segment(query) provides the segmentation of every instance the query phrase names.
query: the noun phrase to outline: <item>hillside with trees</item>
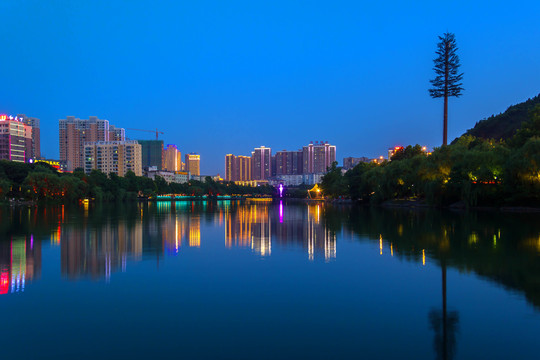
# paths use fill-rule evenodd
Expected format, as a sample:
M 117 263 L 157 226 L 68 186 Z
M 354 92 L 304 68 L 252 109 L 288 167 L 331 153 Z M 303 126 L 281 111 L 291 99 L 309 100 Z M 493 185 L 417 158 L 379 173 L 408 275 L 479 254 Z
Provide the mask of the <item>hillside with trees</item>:
M 513 136 L 525 121 L 529 120 L 529 115 L 532 109 L 540 103 L 540 94 L 535 97 L 531 98 L 524 102 L 511 106 L 504 112 L 497 115 L 493 115 L 476 123 L 474 127 L 468 130 L 465 134 L 484 139 L 506 140 Z

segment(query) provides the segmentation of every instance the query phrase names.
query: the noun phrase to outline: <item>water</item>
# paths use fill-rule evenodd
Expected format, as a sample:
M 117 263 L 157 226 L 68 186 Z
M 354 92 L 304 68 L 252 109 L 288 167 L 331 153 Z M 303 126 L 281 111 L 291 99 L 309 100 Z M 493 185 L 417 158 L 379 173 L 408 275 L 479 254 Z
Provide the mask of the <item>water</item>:
M 0 208 L 0 359 L 103 359 L 107 358 L 268 359 L 409 358 L 413 359 L 536 358 L 540 321 L 540 214 L 463 213 L 375 209 L 309 204 L 222 201 L 217 203 L 163 202 L 144 204 L 76 207 Z

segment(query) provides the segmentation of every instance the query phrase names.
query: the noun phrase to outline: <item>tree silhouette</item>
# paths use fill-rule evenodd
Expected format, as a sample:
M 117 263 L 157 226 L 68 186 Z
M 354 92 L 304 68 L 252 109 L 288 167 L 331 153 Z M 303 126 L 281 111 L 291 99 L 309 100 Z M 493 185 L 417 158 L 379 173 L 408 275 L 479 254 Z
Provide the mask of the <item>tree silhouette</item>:
M 447 129 L 448 107 L 448 97 L 452 96 L 459 97 L 463 89 L 461 81 L 464 73 L 458 73 L 460 62 L 457 53 L 458 48 L 455 39 L 455 35 L 451 33 L 444 33 L 443 36 L 439 36 L 440 41 L 436 52 L 437 56 L 434 60 L 434 69 L 436 76 L 433 80 L 430 80 L 432 87 L 429 91 L 431 98 L 444 98 L 443 140 L 443 145 L 447 145 Z

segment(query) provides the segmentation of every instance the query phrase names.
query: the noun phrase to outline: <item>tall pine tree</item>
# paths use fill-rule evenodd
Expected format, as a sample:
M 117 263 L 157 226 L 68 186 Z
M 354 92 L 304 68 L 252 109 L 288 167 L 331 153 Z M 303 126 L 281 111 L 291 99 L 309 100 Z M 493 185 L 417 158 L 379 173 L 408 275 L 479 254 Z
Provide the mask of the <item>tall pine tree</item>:
M 431 98 L 444 98 L 443 140 L 443 145 L 447 145 L 448 104 L 448 97 L 452 96 L 459 97 L 463 89 L 461 81 L 464 73 L 458 73 L 460 65 L 459 57 L 456 52 L 458 50 L 454 34 L 450 33 L 444 33 L 443 36 L 439 36 L 439 41 L 436 53 L 438 55 L 434 60 L 434 69 L 436 76 L 433 80 L 430 80 L 432 87 L 429 91 Z

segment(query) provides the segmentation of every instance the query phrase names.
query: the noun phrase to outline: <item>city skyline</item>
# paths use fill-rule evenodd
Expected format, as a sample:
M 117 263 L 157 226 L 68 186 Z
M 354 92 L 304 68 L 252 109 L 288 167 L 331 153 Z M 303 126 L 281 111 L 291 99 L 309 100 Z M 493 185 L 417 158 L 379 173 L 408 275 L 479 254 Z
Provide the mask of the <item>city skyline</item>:
M 449 141 L 458 136 L 478 121 L 538 94 L 540 49 L 534 45 L 540 36 L 536 15 L 540 9 L 538 2 L 526 1 L 510 7 L 502 3 L 457 1 L 450 7 L 429 2 L 411 4 L 399 3 L 370 4 L 343 2 L 321 6 L 284 3 L 232 5 L 215 2 L 207 7 L 197 4 L 159 3 L 148 7 L 145 2 L 87 4 L 81 3 L 49 4 L 33 1 L 3 1 L 0 8 L 6 19 L 1 31 L 6 55 L 0 61 L 0 75 L 7 85 L 0 90 L 0 113 L 26 115 L 41 119 L 42 157 L 56 159 L 60 158 L 56 138 L 58 120 L 70 115 L 82 118 L 96 116 L 122 128 L 158 129 L 165 144 L 178 143 L 184 153 L 197 151 L 204 160 L 201 174 L 224 173 L 223 155 L 266 144 L 276 149 L 292 149 L 296 143 L 322 138 L 340 147 L 337 158 L 384 155 L 389 147 L 419 143 L 431 148 L 441 145 L 441 102 L 430 98 L 427 92 L 438 35 L 446 31 L 455 32 L 462 64 L 465 91 L 462 98 L 450 100 Z M 153 134 L 144 135 L 126 130 L 128 139 L 151 139 Z M 22 28 L 19 19 L 28 19 Z

